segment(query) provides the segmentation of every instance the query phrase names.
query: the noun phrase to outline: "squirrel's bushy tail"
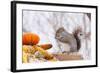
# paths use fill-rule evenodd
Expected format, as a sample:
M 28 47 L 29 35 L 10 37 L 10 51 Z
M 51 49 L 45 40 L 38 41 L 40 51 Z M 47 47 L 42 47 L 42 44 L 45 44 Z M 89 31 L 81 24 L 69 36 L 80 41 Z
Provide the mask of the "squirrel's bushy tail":
M 78 35 L 81 31 L 81 28 L 78 28 L 74 30 L 73 34 L 77 42 L 77 48 L 78 52 L 81 47 L 81 40 L 80 40 Z

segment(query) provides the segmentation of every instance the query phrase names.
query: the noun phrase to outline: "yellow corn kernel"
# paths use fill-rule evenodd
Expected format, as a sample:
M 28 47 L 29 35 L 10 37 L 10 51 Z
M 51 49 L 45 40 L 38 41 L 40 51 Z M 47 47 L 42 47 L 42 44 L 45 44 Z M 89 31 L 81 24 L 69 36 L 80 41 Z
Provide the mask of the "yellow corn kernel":
M 22 60 L 23 63 L 27 63 L 28 61 L 28 55 L 24 52 L 23 51 Z

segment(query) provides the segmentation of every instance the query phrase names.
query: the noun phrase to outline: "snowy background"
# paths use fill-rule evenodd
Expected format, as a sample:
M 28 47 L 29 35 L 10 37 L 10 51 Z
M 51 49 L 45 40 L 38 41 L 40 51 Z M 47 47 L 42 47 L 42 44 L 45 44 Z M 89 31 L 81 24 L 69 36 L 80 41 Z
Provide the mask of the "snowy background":
M 80 53 L 83 57 L 85 59 L 90 59 L 91 57 L 91 46 L 90 48 L 91 42 L 90 44 L 91 38 L 90 39 L 91 28 L 90 30 L 91 26 L 91 17 L 89 13 L 88 14 L 86 13 L 81 13 L 67 12 L 63 12 L 47 11 L 41 11 L 27 10 L 23 10 L 23 33 L 28 32 L 32 32 L 38 34 L 40 36 L 40 40 L 39 44 L 51 43 L 54 46 L 48 51 L 52 53 L 57 53 L 62 52 L 66 50 L 67 50 L 65 46 L 66 45 L 68 44 L 61 44 L 55 39 L 55 34 L 58 28 L 59 29 L 60 27 L 64 27 L 66 30 L 67 31 L 72 34 L 73 31 L 77 28 L 81 27 L 83 34 L 84 34 L 81 39 L 81 47 L 78 53 Z M 58 45 L 60 44 L 60 46 Z

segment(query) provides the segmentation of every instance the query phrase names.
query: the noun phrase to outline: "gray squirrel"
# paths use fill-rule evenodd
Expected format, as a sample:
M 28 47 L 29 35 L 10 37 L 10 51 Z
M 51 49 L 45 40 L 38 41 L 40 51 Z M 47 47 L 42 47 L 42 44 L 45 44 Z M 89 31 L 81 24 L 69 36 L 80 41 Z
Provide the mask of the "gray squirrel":
M 68 32 L 62 27 L 60 28 L 56 31 L 56 33 L 55 38 L 61 42 L 67 44 L 71 45 L 70 46 L 70 52 L 78 52 L 81 46 L 81 42 L 80 37 L 82 35 L 81 30 L 80 28 L 75 29 L 73 33 L 72 31 L 72 34 Z

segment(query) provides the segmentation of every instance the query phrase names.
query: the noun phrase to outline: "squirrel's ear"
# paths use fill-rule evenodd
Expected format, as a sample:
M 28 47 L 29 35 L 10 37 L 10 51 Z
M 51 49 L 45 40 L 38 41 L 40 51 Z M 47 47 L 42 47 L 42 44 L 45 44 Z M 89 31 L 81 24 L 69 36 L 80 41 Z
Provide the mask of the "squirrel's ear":
M 61 32 L 65 30 L 63 27 L 60 27 L 57 31 L 57 32 Z

